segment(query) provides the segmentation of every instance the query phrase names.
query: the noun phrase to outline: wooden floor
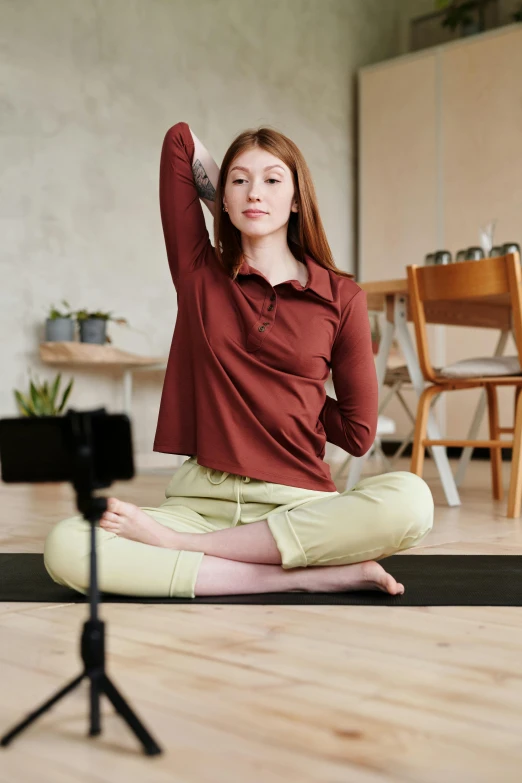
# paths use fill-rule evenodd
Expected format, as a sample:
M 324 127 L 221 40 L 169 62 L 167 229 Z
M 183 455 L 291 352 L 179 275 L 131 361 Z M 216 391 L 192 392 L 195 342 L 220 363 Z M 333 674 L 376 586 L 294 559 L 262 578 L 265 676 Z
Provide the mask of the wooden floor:
M 143 757 L 138 742 L 107 702 L 103 702 L 101 737 L 87 738 L 88 687 L 85 683 L 0 752 L 0 782 L 13 783 L 139 782 L 184 783 L 375 783 L 385 781 L 468 783 L 521 781 L 522 756 L 522 608 L 452 607 L 189 605 L 104 604 L 100 615 L 107 623 L 108 673 L 165 750 L 161 757 Z M 86 616 L 86 605 L 0 604 L 0 735 L 81 671 L 78 636 Z M 448 508 L 432 463 L 427 461 L 425 475 L 437 502 L 434 529 L 413 553 L 479 553 L 522 554 L 522 523 L 505 517 L 505 504 L 491 500 L 489 462 L 472 462 L 461 491 L 462 507 Z M 77 513 L 71 485 L 0 485 L 3 512 L 0 551 L 42 552 L 46 534 L 57 520 Z M 169 475 L 139 475 L 134 481 L 116 484 L 104 493 L 148 507 L 162 501 Z M 506 488 L 510 464 L 504 462 Z M 405 460 L 396 469 L 409 469 Z

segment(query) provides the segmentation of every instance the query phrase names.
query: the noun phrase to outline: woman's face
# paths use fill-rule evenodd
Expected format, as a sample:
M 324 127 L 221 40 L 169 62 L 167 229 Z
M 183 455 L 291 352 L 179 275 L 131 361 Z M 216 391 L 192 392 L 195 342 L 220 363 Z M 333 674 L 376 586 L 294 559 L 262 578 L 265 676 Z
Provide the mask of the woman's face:
M 252 148 L 239 154 L 233 161 L 229 169 L 224 191 L 224 203 L 233 225 L 244 234 L 250 236 L 265 236 L 280 229 L 288 223 L 291 211 L 298 212 L 297 202 L 294 198 L 295 190 L 292 175 L 287 165 L 268 151 L 258 148 Z M 257 210 L 263 213 L 255 217 L 248 214 L 248 210 Z

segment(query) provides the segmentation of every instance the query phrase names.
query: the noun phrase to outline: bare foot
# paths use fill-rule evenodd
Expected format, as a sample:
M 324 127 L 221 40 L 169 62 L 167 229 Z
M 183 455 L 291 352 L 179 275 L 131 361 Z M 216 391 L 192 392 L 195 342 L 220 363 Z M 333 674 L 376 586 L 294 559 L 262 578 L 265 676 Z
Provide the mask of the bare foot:
M 100 527 L 121 537 L 150 545 L 174 548 L 175 531 L 159 523 L 153 519 L 140 508 L 132 504 L 121 501 L 115 498 L 108 498 L 107 510 L 100 519 Z
M 328 592 L 362 590 L 379 590 L 394 595 L 404 594 L 405 589 L 403 584 L 397 582 L 377 561 L 364 561 L 359 563 L 339 566 L 319 566 L 305 569 L 306 573 L 311 571 L 309 580 L 310 584 L 305 587 L 306 591 Z

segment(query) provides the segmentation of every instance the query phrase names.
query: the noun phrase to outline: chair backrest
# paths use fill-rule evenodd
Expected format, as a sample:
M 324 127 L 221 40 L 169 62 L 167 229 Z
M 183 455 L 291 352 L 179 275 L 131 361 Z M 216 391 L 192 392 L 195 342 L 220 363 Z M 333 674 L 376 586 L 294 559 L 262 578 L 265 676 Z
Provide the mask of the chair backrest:
M 519 253 L 513 253 L 503 256 L 437 266 L 423 266 L 413 265 L 407 267 L 409 297 L 415 329 L 419 361 L 425 380 L 434 381 L 436 377 L 429 355 L 426 327 L 425 303 L 439 301 L 454 302 L 457 307 L 457 301 L 485 299 L 507 293 L 511 299 L 512 317 L 512 327 L 517 347 L 519 361 L 522 367 L 522 277 Z

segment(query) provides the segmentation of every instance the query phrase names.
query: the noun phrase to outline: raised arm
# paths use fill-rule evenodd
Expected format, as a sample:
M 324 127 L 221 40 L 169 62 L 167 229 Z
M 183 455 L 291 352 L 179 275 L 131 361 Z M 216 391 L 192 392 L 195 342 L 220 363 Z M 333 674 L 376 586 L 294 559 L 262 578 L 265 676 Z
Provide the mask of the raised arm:
M 211 245 L 210 238 L 206 227 L 200 197 L 211 210 L 219 170 L 199 140 L 196 141 L 187 123 L 180 122 L 168 129 L 163 142 L 160 164 L 160 178 L 159 191 L 161 216 L 169 264 L 173 280 L 176 287 L 183 276 L 205 263 L 206 255 Z M 199 148 L 199 154 L 203 161 L 195 155 L 196 143 Z
M 337 400 L 327 395 L 320 417 L 322 423 L 325 429 L 327 441 L 338 446 L 353 456 L 362 456 L 369 450 L 374 441 L 377 427 L 378 409 L 378 387 L 371 341 L 371 333 L 365 292 L 361 288 L 346 305 L 332 350 L 332 378 Z
M 200 199 L 204 202 L 214 218 L 216 189 L 219 175 L 219 167 L 203 144 L 195 135 L 191 129 L 191 133 L 195 148 L 192 165 L 193 176 Z

